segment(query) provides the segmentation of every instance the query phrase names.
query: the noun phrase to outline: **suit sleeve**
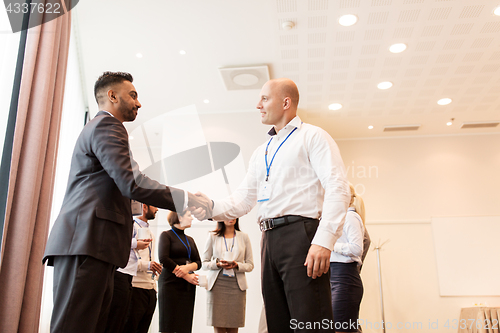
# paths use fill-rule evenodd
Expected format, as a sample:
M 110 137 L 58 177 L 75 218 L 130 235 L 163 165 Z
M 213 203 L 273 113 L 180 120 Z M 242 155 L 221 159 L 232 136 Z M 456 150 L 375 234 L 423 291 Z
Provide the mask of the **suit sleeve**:
M 217 268 L 216 258 L 213 257 L 214 237 L 212 232 L 209 232 L 207 240 L 205 245 L 205 249 L 204 252 L 202 256 L 202 265 L 203 269 L 210 270 L 218 270 L 219 268 L 218 266 Z
M 182 211 L 184 206 L 184 191 L 179 189 L 163 185 L 153 180 L 142 174 L 137 163 L 133 159 L 130 152 L 128 138 L 128 134 L 124 126 L 116 119 L 112 117 L 105 116 L 95 128 L 92 138 L 92 150 L 104 169 L 114 181 L 123 196 L 148 204 L 158 207 L 175 211 Z
M 238 262 L 238 271 L 241 272 L 250 272 L 253 270 L 254 266 L 253 260 L 253 256 L 251 244 L 249 237 L 246 233 L 242 233 L 242 237 L 244 240 L 245 245 L 245 249 L 244 262 Z

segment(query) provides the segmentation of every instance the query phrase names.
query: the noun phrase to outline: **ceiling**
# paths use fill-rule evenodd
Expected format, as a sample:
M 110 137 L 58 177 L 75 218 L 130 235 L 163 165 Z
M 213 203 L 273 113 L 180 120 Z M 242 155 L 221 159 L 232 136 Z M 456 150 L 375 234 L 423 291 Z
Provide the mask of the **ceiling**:
M 93 82 L 104 70 L 127 71 L 133 74 L 142 106 L 138 119 L 130 125 L 131 129 L 161 114 L 194 104 L 200 114 L 217 114 L 255 112 L 255 123 L 260 121 L 255 107 L 260 89 L 227 91 L 218 69 L 225 67 L 268 65 L 270 78 L 289 77 L 297 83 L 301 97 L 298 113 L 304 121 L 323 127 L 336 139 L 414 135 L 435 135 L 500 132 L 500 127 L 477 129 L 459 129 L 463 122 L 500 121 L 500 17 L 492 13 L 500 4 L 499 0 L 254 0 L 192 0 L 178 1 L 86 0 L 79 3 L 75 11 L 76 30 L 91 113 L 96 114 L 96 105 L 92 95 Z M 417 131 L 384 132 L 383 127 L 390 125 L 421 125 Z M 355 25 L 346 28 L 337 23 L 343 14 L 355 14 L 359 19 Z M 407 50 L 397 54 L 389 53 L 389 46 L 395 43 L 407 43 Z M 376 85 L 383 81 L 393 82 L 393 88 L 381 91 Z M 443 106 L 436 104 L 440 98 L 452 98 L 452 104 Z M 335 112 L 328 109 L 330 103 L 341 103 L 343 107 Z M 281 24 L 291 20 L 296 26 L 286 31 Z M 445 125 L 451 118 L 455 118 L 451 126 Z

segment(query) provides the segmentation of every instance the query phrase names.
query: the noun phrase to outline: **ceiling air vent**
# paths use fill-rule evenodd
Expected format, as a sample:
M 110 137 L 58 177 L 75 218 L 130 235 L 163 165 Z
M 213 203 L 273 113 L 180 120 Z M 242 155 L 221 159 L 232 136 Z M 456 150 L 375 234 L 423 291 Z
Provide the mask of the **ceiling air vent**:
M 262 65 L 258 66 L 237 67 L 223 68 L 218 68 L 224 83 L 227 90 L 240 90 L 257 89 L 261 89 L 264 84 L 269 80 L 269 71 L 267 65 Z
M 395 126 L 385 126 L 384 128 L 384 132 L 405 131 L 412 131 L 417 130 L 419 129 L 421 125 L 397 125 Z
M 463 123 L 461 127 L 461 129 L 478 128 L 490 128 L 498 126 L 500 122 L 496 121 L 492 122 L 473 122 Z

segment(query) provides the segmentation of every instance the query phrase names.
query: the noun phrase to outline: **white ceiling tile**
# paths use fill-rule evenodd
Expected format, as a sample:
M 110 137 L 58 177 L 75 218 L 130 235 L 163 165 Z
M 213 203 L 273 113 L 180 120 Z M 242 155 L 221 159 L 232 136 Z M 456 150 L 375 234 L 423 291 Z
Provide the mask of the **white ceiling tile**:
M 479 61 L 484 53 L 482 52 L 474 52 L 472 53 L 467 53 L 462 60 L 462 62 Z
M 455 70 L 455 74 L 470 74 L 473 70 L 475 66 L 471 65 L 472 66 L 460 66 Z
M 440 36 L 441 33 L 444 26 L 443 25 L 439 25 L 437 26 L 427 26 L 422 30 L 421 37 L 435 37 Z
M 298 45 L 298 35 L 294 34 L 292 35 L 284 35 L 280 36 L 280 45 L 283 46 L 291 46 Z
M 443 78 L 434 78 L 430 79 L 427 79 L 424 84 L 424 86 L 432 87 L 441 85 L 442 79 Z
M 495 21 L 497 22 L 489 22 L 485 23 L 483 27 L 480 32 L 481 33 L 496 33 L 500 32 L 500 21 Z
M 334 92 L 338 91 L 342 91 L 346 90 L 346 85 L 345 83 L 342 83 L 338 84 L 331 84 L 330 86 L 330 90 Z M 338 96 L 332 95 L 330 95 L 330 97 L 335 96 L 335 98 L 338 98 Z M 342 99 L 343 97 L 345 95 L 342 95 Z
M 374 101 L 370 103 L 370 106 L 374 108 L 381 108 L 386 106 L 387 102 L 386 100 L 382 100 L 380 101 Z
M 485 48 L 489 47 L 494 38 L 492 37 L 488 38 L 479 38 L 475 39 L 471 46 L 471 48 Z
M 389 16 L 389 12 L 372 12 L 371 14 L 370 12 L 367 22 L 367 24 L 384 24 L 386 23 Z
M 430 101 L 429 99 L 418 99 L 414 101 L 414 105 L 423 106 L 429 105 Z
M 404 0 L 403 3 L 404 4 L 421 4 L 425 2 L 425 0 Z
M 336 72 L 332 73 L 332 81 L 346 81 L 348 77 L 349 72 Z
M 420 97 L 427 97 L 434 96 L 436 94 L 436 90 L 434 89 L 421 89 L 418 95 Z
M 357 72 L 355 78 L 356 79 L 370 79 L 372 76 L 373 72 L 371 71 L 364 71 L 360 72 Z
M 404 76 L 408 77 L 419 76 L 422 74 L 423 70 L 423 68 L 411 68 L 406 70 Z
M 311 33 L 309 34 L 308 35 L 308 43 L 311 44 L 321 44 L 326 43 L 326 38 L 327 34 L 325 33 Z
M 445 87 L 447 88 L 443 89 L 443 95 L 446 96 L 455 96 L 458 92 L 460 89 L 461 88 L 453 87 Z
M 351 56 L 353 47 L 351 46 L 338 46 L 333 48 L 333 55 L 336 56 Z
M 368 82 L 355 82 L 352 87 L 353 90 L 366 90 L 370 87 L 370 83 Z
M 318 61 L 320 62 L 308 62 L 308 70 L 323 70 L 324 68 L 324 62 L 322 61 Z
M 400 86 L 402 88 L 412 88 L 417 86 L 418 80 L 406 80 L 402 82 Z
M 423 108 L 425 107 L 421 107 L 417 108 L 414 108 L 410 109 L 410 114 L 423 114 L 425 109 Z
M 359 59 L 358 62 L 358 67 L 361 68 L 374 67 L 376 63 L 377 59 L 378 58 L 369 58 L 367 59 Z
M 469 34 L 472 29 L 474 25 L 474 23 L 462 23 L 460 24 L 455 24 L 450 34 L 451 35 L 460 35 Z
M 349 66 L 350 61 L 349 59 L 345 59 L 343 60 L 337 60 L 333 62 L 333 66 L 331 66 L 335 69 L 340 68 L 348 68 Z
M 355 36 L 355 31 L 338 31 L 336 35 L 336 42 L 351 42 L 354 40 Z
M 424 41 L 418 43 L 415 48 L 415 51 L 420 52 L 427 52 L 432 51 L 436 43 L 436 41 Z
M 480 72 L 483 73 L 493 73 L 497 71 L 500 67 L 500 64 L 488 64 L 484 65 Z
M 488 60 L 492 61 L 496 60 L 500 60 L 500 51 L 496 51 L 498 52 L 494 52 L 490 57 Z
M 308 81 L 311 82 L 323 81 L 324 78 L 324 74 L 322 73 L 312 73 L 308 74 Z
M 329 1 L 327 0 L 308 0 L 308 10 L 312 11 L 315 10 L 327 10 L 328 8 Z
M 448 17 L 452 10 L 452 7 L 447 7 L 443 8 L 433 8 L 430 13 L 428 19 L 429 20 L 444 20 L 448 19 Z
M 441 56 L 440 54 L 436 60 L 436 63 L 452 63 L 456 56 L 456 54 L 441 54 Z
M 367 94 L 364 92 L 353 92 L 351 95 L 351 100 L 365 100 L 367 98 Z M 352 106 L 352 103 L 351 104 Z
M 311 29 L 325 28 L 327 27 L 328 17 L 326 16 L 316 16 L 314 17 L 309 17 L 308 20 L 308 28 Z
M 398 69 L 385 69 L 380 72 L 380 78 L 392 78 L 396 77 L 399 71 Z
M 491 95 L 484 97 L 481 101 L 481 103 L 492 103 L 497 101 L 499 97 L 499 95 Z
M 384 62 L 384 66 L 386 67 L 391 66 L 400 66 L 403 59 L 404 58 L 398 57 L 396 58 L 386 58 Z
M 379 44 L 374 44 L 372 45 L 362 45 L 361 51 L 361 55 L 369 55 L 376 54 L 379 52 L 380 46 Z
M 278 13 L 295 12 L 297 9 L 297 0 L 277 0 L 277 11 Z
M 400 12 L 398 20 L 398 23 L 402 23 L 415 22 L 417 21 L 420 13 L 420 9 L 413 9 L 409 10 L 404 10 Z
M 484 84 L 482 85 L 489 83 L 489 82 L 492 78 L 492 76 L 479 76 L 481 77 L 476 77 L 472 82 L 473 85 L 480 84 Z
M 397 39 L 398 38 L 411 38 L 413 31 L 414 28 L 412 27 L 398 27 L 394 30 L 393 37 L 393 38 Z
M 484 87 L 482 86 L 477 86 L 475 87 L 471 87 L 465 90 L 466 91 L 462 93 L 465 95 L 476 95 L 483 91 L 484 89 Z
M 454 77 L 450 79 L 449 80 L 446 86 L 458 85 L 462 85 L 466 83 L 469 79 L 469 78 L 465 76 L 463 77 Z
M 413 91 L 409 90 L 407 91 L 398 91 L 396 95 L 396 98 L 400 98 L 407 97 L 411 96 Z
M 292 59 L 298 59 L 299 57 L 299 50 L 297 49 L 287 49 L 281 51 L 281 56 L 283 60 Z
M 380 40 L 383 39 L 384 31 L 384 29 L 375 29 L 373 30 L 365 30 L 365 34 L 364 39 L 366 41 Z
M 339 8 L 358 8 L 360 5 L 360 0 L 341 0 L 337 2 L 339 3 Z
M 321 92 L 323 87 L 322 85 L 308 85 L 307 90 L 308 93 Z M 319 95 L 316 98 L 322 99 L 320 98 L 323 96 Z
M 447 67 L 435 67 L 437 68 L 432 68 L 429 73 L 430 76 L 435 76 L 439 75 L 440 76 L 444 75 L 448 72 L 449 68 Z
M 382 116 L 384 113 L 385 109 L 370 109 L 368 113 L 368 116 L 373 117 Z
M 308 49 L 308 58 L 312 58 L 325 57 L 325 48 L 311 48 L 313 49 Z
M 283 63 L 283 71 L 288 72 L 292 72 L 299 71 L 300 67 L 300 63 L 296 62 L 292 63 Z
M 467 18 L 475 18 L 479 17 L 481 13 L 484 8 L 484 5 L 476 5 L 474 6 L 465 6 L 462 11 L 459 17 L 460 19 Z
M 424 55 L 420 56 L 416 56 L 412 57 L 409 63 L 411 65 L 422 65 L 426 64 L 429 58 L 429 56 L 427 55 Z
M 390 6 L 392 4 L 392 0 L 372 0 L 371 2 L 371 6 L 373 7 L 378 6 Z
M 461 40 L 447 40 L 444 45 L 443 48 L 443 50 L 456 50 L 461 48 L 465 40 L 463 39 L 459 39 Z

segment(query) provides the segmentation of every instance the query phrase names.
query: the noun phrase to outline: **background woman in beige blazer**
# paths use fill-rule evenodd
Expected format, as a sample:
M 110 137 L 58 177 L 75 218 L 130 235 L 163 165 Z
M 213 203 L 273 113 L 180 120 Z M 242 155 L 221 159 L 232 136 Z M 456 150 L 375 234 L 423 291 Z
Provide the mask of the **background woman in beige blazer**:
M 209 233 L 202 259 L 202 265 L 204 269 L 209 270 L 207 281 L 207 325 L 214 326 L 215 333 L 236 333 L 239 327 L 243 327 L 245 322 L 246 290 L 248 288 L 245 273 L 253 270 L 254 266 L 250 240 L 247 234 L 240 231 L 238 219 L 218 222 L 217 229 Z

